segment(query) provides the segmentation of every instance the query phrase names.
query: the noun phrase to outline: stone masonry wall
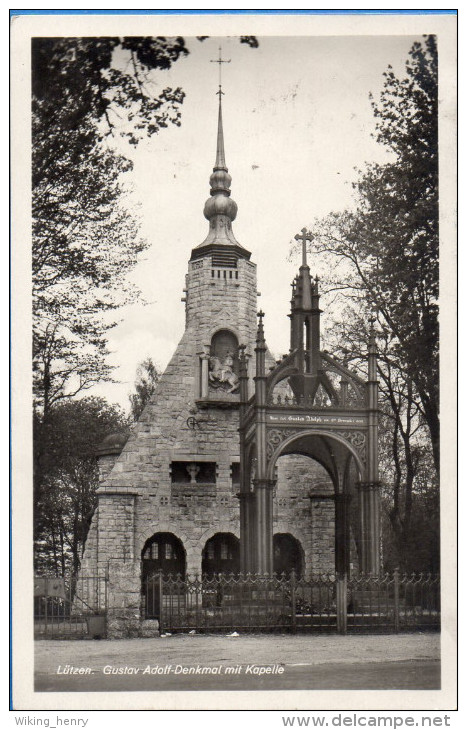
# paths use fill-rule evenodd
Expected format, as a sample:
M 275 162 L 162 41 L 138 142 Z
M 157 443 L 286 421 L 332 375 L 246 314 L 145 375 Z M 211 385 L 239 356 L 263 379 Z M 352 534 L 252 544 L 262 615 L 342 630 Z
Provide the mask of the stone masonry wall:
M 237 486 L 232 483 L 231 464 L 239 461 L 238 406 L 222 409 L 207 407 L 199 410 L 195 404 L 199 396 L 199 353 L 218 329 L 230 329 L 252 354 L 256 332 L 256 265 L 241 259 L 238 263 L 238 279 L 220 278 L 214 282 L 209 258 L 191 263 L 187 280 L 187 328 L 151 399 L 116 462 L 99 488 L 99 507 L 94 517 L 83 561 L 83 569 L 115 559 L 132 558 L 139 562 L 144 542 L 156 532 L 173 532 L 183 543 L 186 552 L 187 572 L 200 572 L 202 551 L 207 540 L 217 532 L 231 532 L 239 537 L 239 508 L 236 496 Z M 217 474 L 215 489 L 188 490 L 171 484 L 170 462 L 203 460 L 216 462 Z M 198 426 L 191 430 L 186 421 L 194 415 Z
M 135 631 L 134 616 L 140 609 L 136 594 L 140 591 L 140 576 L 141 555 L 145 542 L 157 532 L 171 532 L 182 541 L 186 555 L 186 571 L 191 574 L 201 573 L 202 552 L 208 539 L 219 532 L 229 532 L 239 537 L 239 506 L 236 494 L 239 486 L 232 482 L 231 465 L 239 460 L 238 395 L 229 396 L 230 403 L 221 408 L 200 399 L 200 354 L 220 328 L 231 330 L 250 355 L 250 374 L 253 375 L 257 300 L 255 265 L 243 259 L 238 260 L 238 279 L 234 270 L 213 268 L 209 257 L 190 263 L 186 283 L 186 330 L 151 399 L 114 464 L 105 463 L 104 478 L 98 490 L 99 503 L 91 527 L 82 564 L 82 572 L 110 570 L 109 600 L 119 612 L 112 625 L 112 635 L 119 635 L 122 617 L 127 610 L 130 633 Z M 333 561 L 334 535 L 328 506 L 312 507 L 308 493 L 317 483 L 321 490 L 332 489 L 316 467 L 310 478 L 310 459 L 303 463 L 302 457 L 283 457 L 279 462 L 274 517 L 274 533 L 290 533 L 299 540 L 305 555 L 305 574 L 333 568 L 325 556 Z M 216 484 L 172 484 L 170 466 L 172 461 L 204 461 L 216 463 Z M 268 366 L 275 364 L 273 358 L 268 355 Z
M 139 561 L 125 562 L 114 559 L 109 566 L 107 625 L 107 638 L 128 638 L 141 636 L 141 629 L 140 611 L 141 607 L 141 569 Z
M 305 456 L 297 455 L 287 455 L 279 458 L 277 462 L 277 481 L 274 504 L 274 533 L 288 533 L 298 539 L 304 552 L 305 562 L 305 578 L 315 573 L 334 572 L 334 542 L 335 536 L 334 517 L 333 484 L 327 472 L 315 461 Z M 314 493 L 329 495 L 330 499 L 325 498 L 318 503 L 309 497 Z

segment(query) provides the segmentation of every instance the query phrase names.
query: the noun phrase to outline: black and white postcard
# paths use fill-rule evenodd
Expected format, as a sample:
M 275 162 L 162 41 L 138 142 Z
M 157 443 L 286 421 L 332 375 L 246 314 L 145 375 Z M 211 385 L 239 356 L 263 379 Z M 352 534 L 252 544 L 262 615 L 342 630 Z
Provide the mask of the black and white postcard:
M 12 18 L 12 258 L 13 710 L 302 710 L 332 713 L 344 725 L 345 712 L 438 712 L 441 725 L 456 706 L 456 432 L 455 428 L 456 236 L 456 14 L 154 14 L 20 15 Z

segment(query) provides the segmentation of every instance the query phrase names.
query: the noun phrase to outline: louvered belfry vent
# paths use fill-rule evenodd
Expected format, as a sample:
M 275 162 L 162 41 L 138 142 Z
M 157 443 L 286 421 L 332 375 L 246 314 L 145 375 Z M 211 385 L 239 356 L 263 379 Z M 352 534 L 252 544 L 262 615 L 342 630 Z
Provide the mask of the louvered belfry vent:
M 212 258 L 212 267 L 224 267 L 237 268 L 237 260 L 238 256 L 233 252 L 226 250 L 227 251 L 217 252 L 213 253 Z

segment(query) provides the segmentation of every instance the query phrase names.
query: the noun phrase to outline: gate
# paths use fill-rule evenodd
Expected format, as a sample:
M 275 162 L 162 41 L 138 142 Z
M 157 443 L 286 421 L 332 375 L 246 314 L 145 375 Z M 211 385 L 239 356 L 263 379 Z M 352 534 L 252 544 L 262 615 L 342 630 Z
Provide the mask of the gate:
M 77 578 L 73 576 L 64 578 L 60 577 L 38 576 L 34 577 L 34 638 L 83 638 L 90 635 L 99 636 L 105 635 L 105 621 L 107 606 L 107 576 L 86 576 L 81 575 Z M 97 617 L 101 617 L 101 621 L 96 621 Z

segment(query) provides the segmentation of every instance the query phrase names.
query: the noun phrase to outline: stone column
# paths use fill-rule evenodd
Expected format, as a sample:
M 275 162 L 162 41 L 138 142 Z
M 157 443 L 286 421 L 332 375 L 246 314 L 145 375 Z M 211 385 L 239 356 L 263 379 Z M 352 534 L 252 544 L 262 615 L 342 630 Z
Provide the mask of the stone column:
M 344 493 L 339 493 L 335 495 L 335 522 L 336 526 L 335 541 L 335 568 L 336 574 L 341 575 L 347 574 L 349 570 L 349 551 L 350 533 L 348 515 L 348 507 L 351 495 Z
M 255 495 L 251 492 L 240 492 L 238 496 L 240 500 L 240 569 L 243 574 L 255 572 L 255 567 L 253 562 L 253 558 L 255 550 L 253 540 L 255 532 L 255 521 L 254 517 L 255 511 Z
M 361 539 L 361 566 L 362 572 L 378 575 L 380 570 L 380 535 L 381 531 L 380 500 L 380 486 L 379 482 L 362 482 L 357 485 L 359 496 L 360 527 Z
M 367 389 L 368 411 L 368 439 L 366 481 L 360 485 L 361 494 L 359 501 L 361 512 L 362 550 L 363 571 L 376 575 L 380 572 L 380 534 L 381 530 L 380 523 L 380 488 L 378 468 L 378 392 L 377 369 L 377 355 L 376 338 L 373 318 L 370 324 L 370 333 L 368 353 L 368 374 Z
M 255 517 L 255 535 L 256 559 L 254 568 L 255 572 L 272 575 L 273 571 L 273 489 L 274 483 L 269 480 L 258 479 L 254 481 L 256 502 Z
M 139 636 L 141 628 L 141 561 L 124 562 L 120 560 L 109 560 L 108 567 L 108 577 L 107 594 L 108 598 L 107 613 L 107 638 L 130 638 Z
M 256 477 L 253 481 L 255 497 L 255 552 L 254 567 L 255 571 L 264 574 L 272 574 L 273 570 L 273 506 L 272 493 L 273 483 L 267 477 L 268 467 L 267 444 L 267 423 L 266 419 L 267 403 L 265 359 L 267 349 L 264 337 L 263 319 L 264 315 L 262 311 L 258 313 L 259 319 L 255 351 L 256 357 L 255 394 L 255 418 L 256 464 Z
M 200 380 L 200 396 L 202 400 L 208 398 L 209 388 L 209 346 L 205 346 L 202 352 L 198 353 L 200 358 L 201 365 Z

